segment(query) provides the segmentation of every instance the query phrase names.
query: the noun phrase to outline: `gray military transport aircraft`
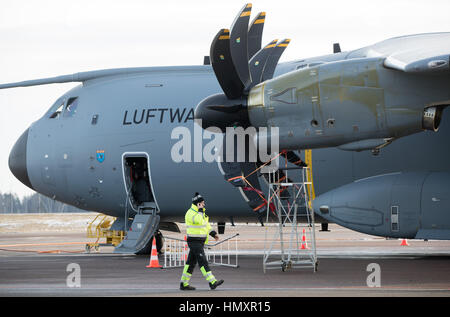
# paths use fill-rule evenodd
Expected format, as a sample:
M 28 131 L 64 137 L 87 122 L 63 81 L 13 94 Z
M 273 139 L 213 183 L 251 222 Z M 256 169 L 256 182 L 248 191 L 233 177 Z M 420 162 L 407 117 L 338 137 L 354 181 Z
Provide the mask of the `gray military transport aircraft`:
M 9 158 L 10 171 L 23 183 L 39 193 L 76 207 L 117 217 L 112 229 L 128 230 L 127 237 L 115 251 L 138 253 L 148 251 L 149 242 L 158 228 L 176 231 L 195 191 L 206 197 L 210 218 L 219 223 L 219 231 L 223 231 L 225 221 L 248 222 L 263 214 L 272 206 L 267 202 L 265 174 L 254 171 L 265 163 L 224 159 L 218 162 L 174 161 L 171 153 L 174 143 L 173 132 L 176 127 L 187 128 L 193 135 L 203 128 L 252 127 L 257 129 L 276 127 L 282 164 L 304 166 L 299 150 L 312 149 L 316 198 L 313 203 L 316 219 L 324 225 L 333 222 L 353 230 L 379 236 L 416 239 L 450 239 L 450 113 L 443 110 L 450 104 L 450 33 L 419 34 L 394 38 L 360 49 L 344 52 L 335 43 L 333 54 L 281 63 L 277 62 L 290 40 L 275 40 L 262 47 L 261 42 L 265 16 L 263 11 L 249 24 L 251 4 L 247 4 L 240 11 L 229 30 L 221 29 L 212 42 L 209 59 L 201 66 L 149 67 L 101 70 L 0 85 L 0 89 L 57 83 L 76 82 L 82 83 L 60 97 L 45 114 L 27 129 L 14 145 Z M 271 135 L 258 132 L 255 139 L 270 141 Z M 198 145 L 189 155 L 194 156 Z

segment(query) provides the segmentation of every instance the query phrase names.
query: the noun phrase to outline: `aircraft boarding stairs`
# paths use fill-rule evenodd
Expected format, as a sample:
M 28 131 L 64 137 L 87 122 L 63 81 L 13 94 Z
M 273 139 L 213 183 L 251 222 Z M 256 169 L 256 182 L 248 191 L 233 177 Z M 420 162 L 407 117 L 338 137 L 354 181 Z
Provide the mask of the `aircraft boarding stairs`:
M 159 212 L 154 202 L 145 202 L 138 207 L 138 211 L 133 220 L 130 227 L 128 228 L 126 237 L 122 241 L 114 250 L 115 253 L 145 254 L 150 252 L 152 239 L 159 227 L 160 219 Z

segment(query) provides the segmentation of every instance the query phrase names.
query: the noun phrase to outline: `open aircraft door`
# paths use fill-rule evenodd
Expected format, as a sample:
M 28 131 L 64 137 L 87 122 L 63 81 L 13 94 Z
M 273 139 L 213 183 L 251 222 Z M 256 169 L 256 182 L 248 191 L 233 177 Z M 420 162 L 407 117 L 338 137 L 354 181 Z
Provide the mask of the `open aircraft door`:
M 127 194 L 124 215 L 124 219 L 128 220 L 133 219 L 130 227 L 128 227 L 128 221 L 125 221 L 126 226 L 127 236 L 115 250 L 118 253 L 130 253 L 141 254 L 148 253 L 151 249 L 152 239 L 159 227 L 160 218 L 159 213 L 159 208 L 155 197 L 151 180 L 150 165 L 150 159 L 148 154 L 144 152 L 129 152 L 123 154 L 122 159 L 123 176 L 125 189 Z

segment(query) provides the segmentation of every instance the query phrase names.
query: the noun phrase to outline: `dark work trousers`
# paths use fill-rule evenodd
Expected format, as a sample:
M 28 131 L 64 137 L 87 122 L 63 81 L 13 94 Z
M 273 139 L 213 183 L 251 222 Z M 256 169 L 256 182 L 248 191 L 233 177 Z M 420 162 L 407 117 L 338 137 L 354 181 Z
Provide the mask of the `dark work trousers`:
M 206 256 L 204 250 L 204 240 L 196 241 L 189 241 L 188 239 L 187 243 L 190 249 L 186 263 L 189 267 L 187 271 L 190 274 L 192 274 L 194 269 L 196 265 L 196 263 L 198 263 L 200 268 L 203 267 L 208 273 L 210 270 Z

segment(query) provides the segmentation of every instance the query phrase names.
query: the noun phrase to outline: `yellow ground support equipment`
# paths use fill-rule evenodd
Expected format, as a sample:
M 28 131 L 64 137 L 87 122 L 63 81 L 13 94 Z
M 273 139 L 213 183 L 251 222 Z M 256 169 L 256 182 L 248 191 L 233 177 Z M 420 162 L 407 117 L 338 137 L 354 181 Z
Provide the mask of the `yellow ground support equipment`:
M 87 238 L 94 238 L 98 239 L 95 242 L 86 244 L 86 252 L 90 252 L 93 247 L 97 252 L 100 246 L 116 246 L 121 243 L 124 238 L 126 234 L 125 231 L 110 230 L 110 228 L 115 219 L 115 218 L 110 216 L 99 214 L 88 224 L 87 231 Z M 106 238 L 106 243 L 99 243 L 101 238 Z

